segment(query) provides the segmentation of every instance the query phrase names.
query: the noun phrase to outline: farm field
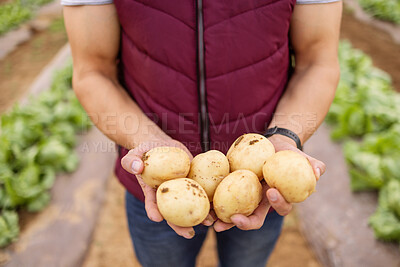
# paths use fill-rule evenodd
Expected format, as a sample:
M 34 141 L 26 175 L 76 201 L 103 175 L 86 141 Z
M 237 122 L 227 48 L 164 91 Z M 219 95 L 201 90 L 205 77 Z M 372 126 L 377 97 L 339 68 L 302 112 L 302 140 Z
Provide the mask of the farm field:
M 16 101 L 20 99 L 26 94 L 28 89 L 37 76 L 67 42 L 61 13 L 58 17 L 52 17 L 50 26 L 43 30 L 34 33 L 28 41 L 21 44 L 12 52 L 0 61 L 0 113 L 10 109 Z M 104 201 L 99 211 L 99 216 L 93 232 L 92 239 L 82 263 L 83 267 L 122 266 L 140 266 L 134 255 L 127 227 L 124 205 L 124 190 L 115 177 L 110 174 L 104 194 Z M 374 66 L 386 72 L 391 76 L 394 89 L 400 93 L 400 45 L 395 43 L 388 34 L 369 25 L 364 24 L 353 17 L 350 11 L 346 11 L 343 15 L 341 34 L 341 39 L 350 41 L 353 47 L 361 50 L 372 59 Z M 267 266 L 272 267 L 300 266 L 313 267 L 323 266 L 302 231 L 299 215 L 295 208 L 292 213 L 285 218 L 282 234 Z M 207 238 L 198 258 L 197 267 L 217 266 L 217 256 L 215 248 L 215 237 L 210 230 Z M 25 210 L 19 210 L 20 229 L 22 233 L 37 220 L 37 213 L 31 213 Z M 0 266 L 4 265 L 10 261 L 10 256 L 6 250 L 0 250 Z M 11 245 L 6 249 L 18 250 L 18 246 Z

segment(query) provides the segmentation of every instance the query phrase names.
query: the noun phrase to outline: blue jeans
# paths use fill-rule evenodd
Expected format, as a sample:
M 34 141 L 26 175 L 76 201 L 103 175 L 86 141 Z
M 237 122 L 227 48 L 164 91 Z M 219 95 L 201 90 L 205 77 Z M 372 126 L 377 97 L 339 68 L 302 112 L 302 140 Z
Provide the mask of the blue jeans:
M 128 192 L 126 194 L 126 209 L 130 234 L 138 260 L 145 267 L 190 267 L 195 266 L 195 261 L 205 238 L 207 233 L 208 227 L 201 225 L 194 227 L 196 235 L 191 239 L 186 239 L 176 234 L 168 225 L 165 221 L 158 223 L 151 221 L 147 216 L 143 203 Z M 264 224 L 259 230 L 243 231 L 235 227 L 224 232 L 216 233 L 217 240 L 218 254 L 221 267 L 265 267 L 268 258 L 273 249 L 281 231 L 283 217 L 274 212 L 268 214 Z

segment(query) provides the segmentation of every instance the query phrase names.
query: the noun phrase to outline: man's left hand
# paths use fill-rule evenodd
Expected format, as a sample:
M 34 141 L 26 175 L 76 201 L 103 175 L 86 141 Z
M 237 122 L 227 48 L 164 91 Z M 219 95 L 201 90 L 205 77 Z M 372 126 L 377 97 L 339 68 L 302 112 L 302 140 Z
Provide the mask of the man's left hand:
M 242 230 L 251 230 L 260 229 L 263 225 L 269 210 L 271 207 L 279 214 L 283 216 L 289 214 L 292 209 L 292 204 L 287 202 L 277 189 L 273 188 L 269 188 L 265 181 L 262 181 L 263 191 L 262 199 L 256 210 L 249 216 L 245 216 L 241 214 L 236 214 L 231 217 L 232 223 L 227 223 L 217 220 L 214 224 L 214 228 L 216 232 L 219 232 L 227 230 L 235 226 Z M 306 154 L 298 149 L 293 141 L 284 136 L 274 135 L 268 139 L 273 143 L 276 152 L 284 150 L 291 150 L 301 154 L 307 158 L 312 166 L 317 180 L 318 180 L 325 171 L 326 167 L 324 163 Z

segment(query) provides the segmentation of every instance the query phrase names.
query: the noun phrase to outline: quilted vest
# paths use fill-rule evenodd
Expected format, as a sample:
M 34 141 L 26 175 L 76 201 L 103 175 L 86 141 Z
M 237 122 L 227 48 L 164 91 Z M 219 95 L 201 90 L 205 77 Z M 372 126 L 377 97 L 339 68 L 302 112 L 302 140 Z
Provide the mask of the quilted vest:
M 148 116 L 171 137 L 182 142 L 194 155 L 210 149 L 216 149 L 225 153 L 233 141 L 243 133 L 254 132 L 262 133 L 269 122 L 287 83 L 289 66 L 289 44 L 288 36 L 290 20 L 296 0 L 128 0 L 114 0 L 122 29 L 121 40 L 121 72 L 124 86 L 133 99 Z M 143 193 L 134 176 L 125 171 L 120 164 L 121 158 L 127 153 L 127 149 L 120 148 L 115 170 L 116 175 L 127 190 L 139 199 L 143 200 Z

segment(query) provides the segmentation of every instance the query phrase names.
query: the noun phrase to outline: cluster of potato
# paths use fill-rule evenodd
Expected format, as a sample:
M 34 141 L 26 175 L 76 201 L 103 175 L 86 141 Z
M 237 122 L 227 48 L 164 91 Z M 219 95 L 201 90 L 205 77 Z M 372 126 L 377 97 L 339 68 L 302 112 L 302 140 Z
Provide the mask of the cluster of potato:
M 313 170 L 308 160 L 298 153 L 288 150 L 275 153 L 274 147 L 268 139 L 258 134 L 246 134 L 241 136 L 232 144 L 226 156 L 221 152 L 213 150 L 197 155 L 191 162 L 186 152 L 176 147 L 156 147 L 143 155 L 144 169 L 142 176 L 145 183 L 157 189 L 157 204 L 160 212 L 167 221 L 176 225 L 186 227 L 198 225 L 207 217 L 210 209 L 210 202 L 213 202 L 213 207 L 219 219 L 227 223 L 231 222 L 230 217 L 235 214 L 242 214 L 246 216 L 252 214 L 259 204 L 262 198 L 262 187 L 260 180 L 264 179 L 270 187 L 277 188 L 288 202 L 302 202 L 315 190 L 316 180 Z

